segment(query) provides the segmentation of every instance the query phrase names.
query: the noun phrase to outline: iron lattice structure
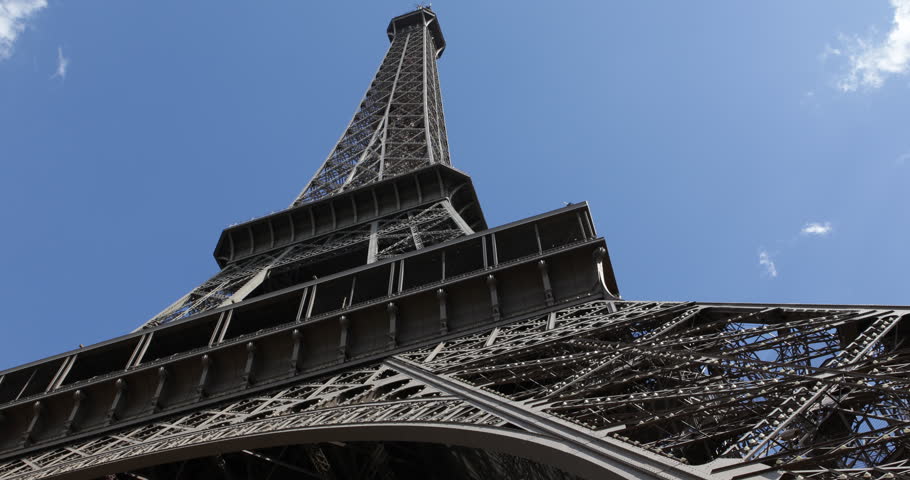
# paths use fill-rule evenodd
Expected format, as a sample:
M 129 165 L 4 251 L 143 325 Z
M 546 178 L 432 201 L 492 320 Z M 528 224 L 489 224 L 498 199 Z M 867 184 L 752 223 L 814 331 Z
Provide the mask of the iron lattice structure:
M 320 199 L 344 190 L 355 189 L 365 184 L 406 173 L 434 163 L 450 165 L 448 147 L 436 61 L 446 47 L 441 31 L 435 20 L 416 22 L 392 22 L 388 32 L 391 43 L 387 53 L 348 127 L 325 161 L 291 206 Z
M 907 444 L 910 437 L 910 354 L 906 344 L 910 307 L 731 304 L 621 300 L 603 238 L 597 235 L 586 203 L 574 205 L 495 228 L 487 228 L 469 177 L 450 167 L 435 63 L 445 45 L 435 13 L 423 8 L 391 20 L 391 46 L 351 124 L 316 175 L 289 209 L 224 230 L 214 253 L 222 271 L 128 335 L 0 372 L 0 479 L 80 478 L 445 478 L 862 479 L 910 478 Z

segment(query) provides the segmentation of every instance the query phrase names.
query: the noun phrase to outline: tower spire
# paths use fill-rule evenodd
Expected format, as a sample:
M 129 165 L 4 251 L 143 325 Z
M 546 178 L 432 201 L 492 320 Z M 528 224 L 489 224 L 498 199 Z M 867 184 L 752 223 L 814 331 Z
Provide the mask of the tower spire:
M 446 165 L 450 164 L 436 62 L 446 46 L 436 15 L 427 7 L 421 7 L 416 10 L 392 19 L 387 30 L 391 44 L 385 56 L 350 123 L 324 162 L 291 205 L 297 206 L 437 163 Z
M 469 176 L 450 167 L 436 62 L 446 46 L 436 15 L 426 6 L 392 19 L 386 29 L 391 44 L 356 113 L 337 144 L 295 201 L 286 210 L 225 229 L 213 254 L 223 270 L 144 324 L 141 328 L 150 328 L 269 293 L 313 278 L 325 276 L 431 246 L 487 228 Z

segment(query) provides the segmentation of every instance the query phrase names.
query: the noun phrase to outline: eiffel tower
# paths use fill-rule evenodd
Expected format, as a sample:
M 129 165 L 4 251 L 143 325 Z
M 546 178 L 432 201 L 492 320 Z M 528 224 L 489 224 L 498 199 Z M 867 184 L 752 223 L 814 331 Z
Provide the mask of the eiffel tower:
M 597 234 L 587 204 L 576 204 L 492 229 L 487 226 L 469 176 L 451 167 L 436 64 L 446 45 L 437 16 L 427 7 L 390 20 L 389 49 L 345 132 L 320 168 L 288 209 L 223 230 L 214 252 L 220 272 L 128 335 L 0 372 L 0 479 L 378 478 L 805 479 L 910 478 L 907 449 L 910 430 L 910 351 L 906 345 L 910 307 L 890 306 L 733 304 L 623 300 L 619 294 L 604 239 Z

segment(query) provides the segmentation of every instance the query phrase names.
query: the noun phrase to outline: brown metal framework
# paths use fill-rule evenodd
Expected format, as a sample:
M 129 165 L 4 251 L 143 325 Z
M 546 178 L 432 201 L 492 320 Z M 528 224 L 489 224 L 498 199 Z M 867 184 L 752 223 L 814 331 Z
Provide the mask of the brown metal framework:
M 450 165 L 448 148 L 436 62 L 445 46 L 436 16 L 427 9 L 395 19 L 389 26 L 390 46 L 386 55 L 348 127 L 328 157 L 291 206 L 296 206 L 387 178 L 407 173 L 424 166 L 436 163 Z
M 910 478 L 910 349 L 907 344 L 910 307 L 734 304 L 621 300 L 604 240 L 596 233 L 587 204 L 578 204 L 494 228 L 487 228 L 469 177 L 450 166 L 435 62 L 445 45 L 435 13 L 422 7 L 390 22 L 390 48 L 350 126 L 316 175 L 289 209 L 224 230 L 214 253 L 223 270 L 128 335 L 0 372 L 0 479 L 84 478 L 241 478 L 392 479 L 425 478 L 866 479 Z

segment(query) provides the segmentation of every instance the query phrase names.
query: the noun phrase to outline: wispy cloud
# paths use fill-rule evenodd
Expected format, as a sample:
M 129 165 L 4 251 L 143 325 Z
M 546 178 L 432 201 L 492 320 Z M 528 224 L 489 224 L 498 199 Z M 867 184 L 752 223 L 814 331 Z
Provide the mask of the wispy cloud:
M 910 165 L 910 151 L 899 156 L 895 161 L 897 165 L 902 166 L 906 165 Z
M 847 48 L 849 63 L 848 73 L 837 83 L 838 88 L 845 92 L 853 92 L 862 87 L 867 88 L 875 88 L 882 87 L 887 76 L 907 73 L 910 68 L 910 0 L 891 0 L 891 4 L 894 9 L 894 15 L 891 28 L 888 33 L 886 38 L 880 42 L 869 41 L 858 37 L 848 39 L 850 44 Z M 827 47 L 826 54 L 841 50 Z
M 832 232 L 833 228 L 830 222 L 810 222 L 805 224 L 801 230 L 801 235 L 818 236 L 826 236 Z
M 50 77 L 53 78 L 57 77 L 64 81 L 66 75 L 68 66 L 70 59 L 64 56 L 62 51 L 62 47 L 58 47 L 57 63 L 57 67 L 55 73 Z
M 47 6 L 47 0 L 0 0 L 0 60 L 4 60 L 12 55 L 13 47 L 18 36 L 25 28 L 25 21 L 34 14 Z
M 829 46 L 831 45 L 826 45 L 824 50 L 819 56 L 820 61 L 825 61 L 831 57 L 836 57 L 842 55 L 843 51 L 840 49 Z
M 766 274 L 773 278 L 777 277 L 778 273 L 776 266 L 770 254 L 765 250 L 760 250 L 759 255 L 759 265 L 763 267 Z

